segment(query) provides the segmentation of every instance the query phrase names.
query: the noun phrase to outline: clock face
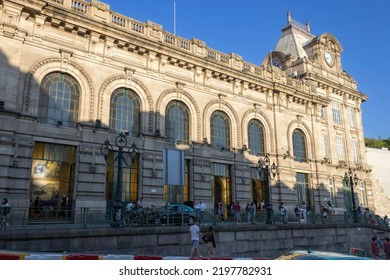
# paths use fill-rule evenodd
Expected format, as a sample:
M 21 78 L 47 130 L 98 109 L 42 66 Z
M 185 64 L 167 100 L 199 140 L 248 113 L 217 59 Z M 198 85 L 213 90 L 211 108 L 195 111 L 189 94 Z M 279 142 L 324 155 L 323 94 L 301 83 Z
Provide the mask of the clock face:
M 326 51 L 325 54 L 325 61 L 326 61 L 328 65 L 332 65 L 333 63 L 333 58 L 332 54 L 328 51 Z

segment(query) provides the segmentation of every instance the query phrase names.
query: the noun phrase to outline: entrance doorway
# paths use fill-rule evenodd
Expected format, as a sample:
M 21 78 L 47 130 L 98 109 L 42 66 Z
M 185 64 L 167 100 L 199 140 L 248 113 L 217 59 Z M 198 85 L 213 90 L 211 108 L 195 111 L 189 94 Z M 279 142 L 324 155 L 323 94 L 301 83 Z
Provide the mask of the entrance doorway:
M 30 206 L 29 221 L 65 219 L 72 219 L 72 215 L 74 186 L 75 163 L 76 147 L 74 146 L 61 145 L 38 142 L 35 144 L 31 170 L 30 193 Z

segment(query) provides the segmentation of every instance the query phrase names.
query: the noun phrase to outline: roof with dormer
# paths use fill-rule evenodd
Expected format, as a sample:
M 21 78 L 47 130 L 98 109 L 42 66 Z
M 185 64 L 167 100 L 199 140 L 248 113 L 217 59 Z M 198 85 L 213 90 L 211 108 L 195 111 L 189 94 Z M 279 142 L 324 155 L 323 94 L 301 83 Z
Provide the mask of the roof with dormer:
M 316 36 L 310 33 L 310 27 L 308 21 L 305 25 L 294 20 L 291 17 L 290 11 L 288 11 L 288 15 L 287 26 L 282 29 L 282 34 L 276 46 L 275 51 L 279 51 L 286 55 L 291 54 L 297 58 L 308 57 L 303 47 L 305 45 L 316 37 Z

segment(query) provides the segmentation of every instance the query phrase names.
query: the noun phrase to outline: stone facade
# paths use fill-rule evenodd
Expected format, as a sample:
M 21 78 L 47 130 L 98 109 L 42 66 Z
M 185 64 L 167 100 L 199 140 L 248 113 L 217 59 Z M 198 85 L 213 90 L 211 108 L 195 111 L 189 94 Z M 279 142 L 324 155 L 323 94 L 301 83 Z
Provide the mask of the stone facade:
M 191 250 L 191 244 L 188 234 L 188 227 L 173 227 L 126 228 L 120 230 L 111 228 L 89 229 L 56 229 L 36 230 L 32 229 L 28 232 L 13 231 L 12 235 L 6 232 L 0 232 L 0 245 L 3 250 L 9 250 L 31 252 L 60 252 L 92 254 L 93 253 L 102 255 L 111 254 L 178 256 L 188 256 Z M 314 250 L 344 253 L 349 253 L 351 248 L 362 248 L 365 252 L 366 256 L 371 257 L 370 241 L 372 236 L 377 234 L 382 240 L 389 233 L 370 226 L 359 227 L 343 225 L 290 225 L 286 226 L 272 225 L 242 225 L 238 226 L 232 225 L 217 226 L 215 230 L 216 242 L 216 252 L 217 256 L 240 258 L 256 257 L 261 258 L 274 258 L 293 250 Z M 199 251 L 203 256 L 207 255 L 205 244 L 200 244 Z M 200 231 L 207 232 L 207 226 L 202 226 Z
M 317 36 L 311 34 L 308 26 L 302 26 L 290 17 L 274 52 L 265 56 L 262 66 L 245 62 L 239 54 L 225 54 L 207 47 L 206 43 L 198 39 L 185 39 L 166 32 L 161 25 L 150 21 L 143 23 L 110 10 L 109 5 L 93 0 L 89 2 L 65 0 L 42 1 L 0 0 L 0 166 L 0 195 L 8 197 L 13 207 L 27 208 L 34 199 L 41 194 L 56 210 L 60 205 L 61 196 L 66 196 L 75 210 L 85 207 L 104 207 L 114 198 L 108 194 L 116 182 L 111 177 L 100 149 L 106 138 L 113 142 L 120 130 L 112 127 L 112 107 L 114 94 L 119 90 L 131 95 L 139 104 L 139 115 L 136 114 L 138 130 L 128 131 L 127 141 L 136 145 L 139 150 L 129 181 L 124 182 L 123 189 L 129 190 L 128 200 L 143 196 L 145 205 L 163 205 L 167 202 L 181 201 L 175 195 L 181 195 L 181 200 L 204 201 L 211 210 L 220 199 L 227 208 L 235 199 L 242 203 L 266 199 L 266 181 L 259 178 L 256 168 L 259 158 L 256 152 L 256 138 L 250 138 L 249 128 L 252 120 L 260 123 L 263 130 L 261 156 L 267 155 L 278 167 L 275 179 L 270 182 L 272 204 L 277 205 L 281 200 L 291 210 L 297 202 L 306 201 L 312 210 L 318 211 L 321 205 L 330 199 L 337 208 L 351 209 L 350 188 L 344 184 L 344 176 L 350 167 L 359 176 L 361 192 L 355 188 L 357 201 L 375 211 L 372 184 L 364 148 L 361 107 L 367 96 L 357 90 L 357 84 L 349 74 L 342 69 L 341 60 L 342 47 L 334 36 L 328 33 Z M 163 149 L 177 150 L 185 149 L 185 194 L 177 192 L 171 198 L 169 188 L 163 186 L 164 169 Z M 169 141 L 167 107 L 176 102 L 188 113 L 187 137 L 178 141 Z M 52 169 L 53 173 L 34 173 L 40 163 Z M 218 123 L 224 119 L 224 138 L 218 134 Z M 61 98 L 71 104 L 69 108 L 58 105 Z M 220 138 L 227 141 L 225 145 L 215 145 Z M 53 89 L 54 85 L 66 86 L 66 90 Z M 74 94 L 69 100 L 58 94 Z M 49 176 L 51 180 L 43 180 L 41 176 Z

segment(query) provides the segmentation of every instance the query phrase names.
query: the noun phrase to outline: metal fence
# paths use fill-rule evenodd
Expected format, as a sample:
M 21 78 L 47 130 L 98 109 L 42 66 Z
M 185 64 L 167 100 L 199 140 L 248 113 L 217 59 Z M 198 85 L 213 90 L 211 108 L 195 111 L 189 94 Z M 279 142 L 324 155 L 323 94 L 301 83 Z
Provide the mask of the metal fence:
M 105 227 L 111 227 L 113 223 L 112 210 L 111 206 L 103 208 L 80 208 L 76 210 L 72 210 L 40 209 L 39 211 L 31 209 L 11 208 L 10 213 L 5 215 L 0 214 L 0 220 L 1 230 L 10 229 L 49 228 L 73 227 L 80 228 Z M 128 211 L 123 206 L 122 213 L 122 227 L 157 226 L 184 225 L 191 225 L 196 218 L 201 225 L 234 224 L 267 224 L 267 213 L 263 210 L 259 210 L 249 213 L 241 210 L 236 220 L 231 212 L 229 212 L 220 218 L 215 211 L 209 210 L 202 213 L 195 211 L 189 215 L 188 214 L 169 214 L 163 221 L 156 212 L 154 208 L 145 208 Z M 286 217 L 282 217 L 278 211 L 272 211 L 272 224 L 354 224 L 353 214 L 347 212 L 343 214 L 329 216 L 312 211 L 307 212 L 306 218 L 298 217 L 292 212 L 287 212 Z M 358 214 L 358 224 L 362 224 L 370 225 L 385 229 L 390 229 L 389 223 L 379 216 L 375 215 L 370 216 L 362 214 Z

